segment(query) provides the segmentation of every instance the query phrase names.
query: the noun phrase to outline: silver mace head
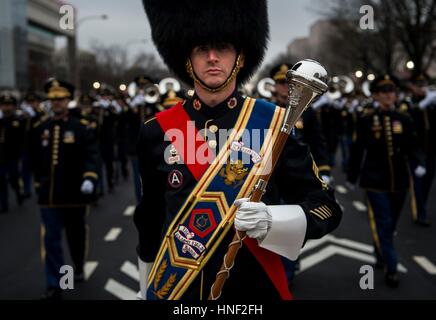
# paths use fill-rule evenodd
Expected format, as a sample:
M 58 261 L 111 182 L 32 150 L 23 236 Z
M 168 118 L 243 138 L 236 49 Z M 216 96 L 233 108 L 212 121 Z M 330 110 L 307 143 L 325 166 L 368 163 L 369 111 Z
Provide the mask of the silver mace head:
M 328 89 L 328 75 L 326 70 L 322 65 L 315 61 L 307 59 L 297 63 L 288 71 L 286 76 L 289 87 L 288 106 L 282 128 L 282 132 L 290 134 L 293 127 L 306 109 L 315 98 L 325 93 Z

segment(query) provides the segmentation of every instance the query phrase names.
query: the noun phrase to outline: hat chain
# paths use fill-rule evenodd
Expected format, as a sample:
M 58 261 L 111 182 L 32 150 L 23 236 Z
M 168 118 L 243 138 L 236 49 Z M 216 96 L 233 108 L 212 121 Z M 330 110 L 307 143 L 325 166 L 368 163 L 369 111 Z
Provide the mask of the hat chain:
M 235 65 L 230 75 L 224 83 L 218 87 L 214 88 L 212 88 L 208 86 L 198 78 L 193 69 L 191 61 L 188 57 L 188 59 L 186 63 L 186 68 L 188 73 L 192 79 L 204 89 L 208 91 L 213 93 L 221 91 L 231 84 L 236 78 L 241 68 L 241 61 L 242 57 L 241 54 L 238 54 Z

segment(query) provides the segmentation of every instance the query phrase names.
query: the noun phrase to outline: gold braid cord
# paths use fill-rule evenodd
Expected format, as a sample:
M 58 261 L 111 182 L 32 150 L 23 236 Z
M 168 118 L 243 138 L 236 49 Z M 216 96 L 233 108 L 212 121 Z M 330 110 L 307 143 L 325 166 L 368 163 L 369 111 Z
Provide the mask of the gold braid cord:
M 246 238 L 245 232 L 236 231 L 233 241 L 228 245 L 229 249 L 223 260 L 223 264 L 220 271 L 217 273 L 215 282 L 212 286 L 208 300 L 215 300 L 219 299 L 222 293 L 222 289 L 225 282 L 229 277 L 231 269 L 234 267 L 234 261 L 239 249 L 242 247 L 244 239 Z M 229 250 L 233 247 L 236 247 L 232 250 Z M 231 267 L 227 265 L 231 263 Z M 228 256 L 229 252 L 231 254 Z
M 208 91 L 213 93 L 218 92 L 222 90 L 228 86 L 234 80 L 235 80 L 241 68 L 241 61 L 242 57 L 240 53 L 237 58 L 236 62 L 231 74 L 223 84 L 216 88 L 211 88 L 209 87 L 200 80 L 195 73 L 193 69 L 192 64 L 190 59 L 187 60 L 186 64 L 186 68 L 188 73 L 192 79 L 204 89 Z

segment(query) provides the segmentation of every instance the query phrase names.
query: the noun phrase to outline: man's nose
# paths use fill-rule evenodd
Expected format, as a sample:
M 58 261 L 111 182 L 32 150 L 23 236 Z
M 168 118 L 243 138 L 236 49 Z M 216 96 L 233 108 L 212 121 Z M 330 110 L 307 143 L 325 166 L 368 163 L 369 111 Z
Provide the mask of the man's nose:
M 218 57 L 217 53 L 215 49 L 209 49 L 207 52 L 207 57 L 209 61 L 214 61 L 214 62 L 218 61 Z

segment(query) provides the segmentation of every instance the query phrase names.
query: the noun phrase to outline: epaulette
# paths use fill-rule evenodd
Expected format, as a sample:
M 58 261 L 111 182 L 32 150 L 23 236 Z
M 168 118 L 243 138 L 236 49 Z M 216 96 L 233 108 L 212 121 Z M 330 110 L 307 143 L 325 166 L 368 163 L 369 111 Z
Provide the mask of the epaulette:
M 81 119 L 80 122 L 82 125 L 88 126 L 89 125 L 89 121 L 85 119 Z

